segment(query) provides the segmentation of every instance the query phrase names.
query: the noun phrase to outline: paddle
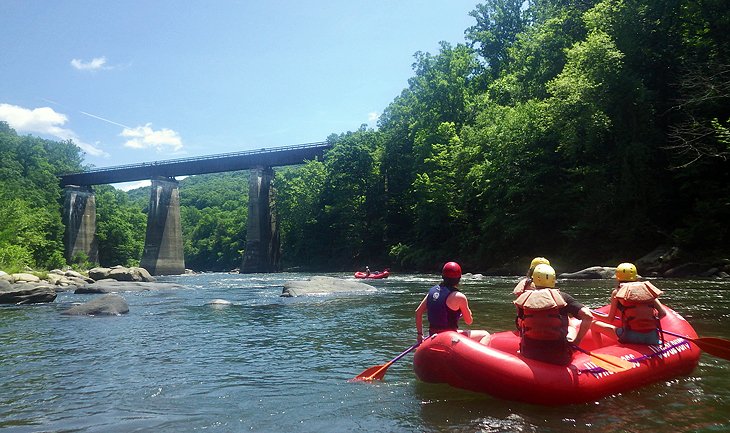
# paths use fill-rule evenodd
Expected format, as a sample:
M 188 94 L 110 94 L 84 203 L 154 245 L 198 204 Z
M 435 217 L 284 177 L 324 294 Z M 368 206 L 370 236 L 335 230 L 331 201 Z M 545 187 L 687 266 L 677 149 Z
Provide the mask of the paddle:
M 382 365 L 377 365 L 369 368 L 364 371 L 349 381 L 363 381 L 382 380 L 388 368 L 394 363 L 418 347 L 421 343 L 417 343 L 412 346 L 400 354 L 390 361 Z
M 685 339 L 686 340 L 692 342 L 702 350 L 712 355 L 728 360 L 730 360 L 730 341 L 716 337 L 704 337 L 692 338 L 666 330 L 660 329 L 662 333 Z M 592 310 L 592 312 L 602 316 L 607 317 L 607 314 Z
M 576 345 L 571 345 L 574 349 L 584 353 L 590 356 L 593 363 L 602 368 L 608 371 L 616 373 L 629 370 L 634 366 L 631 362 L 615 356 L 604 354 L 596 354 L 583 349 Z
M 692 338 L 669 331 L 663 330 L 660 331 L 671 336 L 679 337 L 694 343 L 696 345 L 702 350 L 712 355 L 728 360 L 730 360 L 730 341 L 721 338 L 713 337 L 704 337 Z

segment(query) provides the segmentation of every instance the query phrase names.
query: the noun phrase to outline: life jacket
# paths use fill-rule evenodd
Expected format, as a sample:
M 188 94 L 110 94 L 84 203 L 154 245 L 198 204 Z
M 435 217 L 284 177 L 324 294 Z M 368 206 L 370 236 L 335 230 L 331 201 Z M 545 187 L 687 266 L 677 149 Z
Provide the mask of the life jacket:
M 537 340 L 565 341 L 568 330 L 568 323 L 567 316 L 560 315 L 560 309 L 568 305 L 558 290 L 545 288 L 534 290 L 528 290 L 524 292 L 513 302 L 518 308 L 518 325 L 522 337 Z
M 455 311 L 449 308 L 446 302 L 450 294 L 458 289 L 440 285 L 436 285 L 430 289 L 427 299 L 427 309 L 429 324 L 429 333 L 432 334 L 449 330 L 457 331 L 458 327 L 458 321 L 461 315 L 459 310 Z
M 654 304 L 654 300 L 658 298 L 663 292 L 652 284 L 648 282 L 637 282 L 621 283 L 615 296 L 618 300 L 618 309 L 621 315 L 622 328 L 633 331 L 640 332 L 648 332 L 657 329 L 658 325 L 657 313 Z

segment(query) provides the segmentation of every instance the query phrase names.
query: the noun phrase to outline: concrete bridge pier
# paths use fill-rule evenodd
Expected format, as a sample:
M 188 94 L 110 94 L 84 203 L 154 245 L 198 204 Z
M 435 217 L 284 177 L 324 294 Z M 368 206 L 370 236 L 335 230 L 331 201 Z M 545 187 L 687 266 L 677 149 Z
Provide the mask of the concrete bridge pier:
M 272 167 L 260 166 L 250 170 L 249 185 L 249 192 L 247 238 L 242 264 L 240 268 L 240 273 L 276 272 L 280 270 L 280 240 L 278 226 L 274 209 L 274 194 L 272 184 L 274 172 Z
M 98 244 L 96 234 L 96 209 L 94 192 L 90 186 L 66 185 L 64 189 L 64 201 L 63 222 L 65 226 L 64 243 L 66 261 L 70 263 L 79 258 L 79 254 L 85 255 L 86 259 L 91 263 L 98 263 Z
M 185 270 L 180 212 L 180 204 L 178 188 L 178 183 L 174 178 L 158 177 L 152 179 L 152 183 L 145 242 L 142 258 L 140 266 L 148 270 L 153 275 L 172 275 L 183 274 Z

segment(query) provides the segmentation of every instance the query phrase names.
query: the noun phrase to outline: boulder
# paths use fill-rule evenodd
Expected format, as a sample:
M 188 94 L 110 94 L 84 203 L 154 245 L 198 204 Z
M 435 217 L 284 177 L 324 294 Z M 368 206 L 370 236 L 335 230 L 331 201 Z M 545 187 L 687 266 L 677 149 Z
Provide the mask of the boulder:
M 594 266 L 572 273 L 562 273 L 557 277 L 565 279 L 611 279 L 615 277 L 615 267 Z
M 16 274 L 11 274 L 11 282 L 14 283 L 23 283 L 28 282 L 35 283 L 40 282 L 40 278 L 32 274 L 26 273 L 14 273 Z
M 686 263 L 667 270 L 664 272 L 663 276 L 669 278 L 677 278 L 693 276 L 701 275 L 705 271 L 707 270 L 707 266 L 699 263 Z
M 112 269 L 109 273 L 106 278 L 121 281 L 148 282 L 152 282 L 156 281 L 146 269 L 138 267 L 133 267 L 131 268 L 118 268 Z
M 376 290 L 374 287 L 364 283 L 340 279 L 332 277 L 322 276 L 312 276 L 309 280 L 291 281 L 285 283 L 281 296 L 284 297 L 293 297 L 311 294 L 327 294 L 341 292 L 367 292 Z
M 125 299 L 119 295 L 109 294 L 97 298 L 83 304 L 76 305 L 61 313 L 64 315 L 89 315 L 93 316 L 100 315 L 109 315 L 118 316 L 129 312 L 129 308 Z
M 0 304 L 23 304 L 46 303 L 52 302 L 56 299 L 57 295 L 53 286 L 45 283 L 22 283 L 10 284 L 4 280 L 0 282 Z
M 104 279 L 91 284 L 87 284 L 78 288 L 73 292 L 76 294 L 99 293 L 115 293 L 129 291 L 141 291 L 184 288 L 183 286 L 172 283 L 166 283 L 146 282 L 138 281 L 134 282 L 120 281 L 109 279 Z
M 102 267 L 96 267 L 94 268 L 93 268 L 88 271 L 89 277 L 96 281 L 107 278 L 111 270 L 110 268 Z

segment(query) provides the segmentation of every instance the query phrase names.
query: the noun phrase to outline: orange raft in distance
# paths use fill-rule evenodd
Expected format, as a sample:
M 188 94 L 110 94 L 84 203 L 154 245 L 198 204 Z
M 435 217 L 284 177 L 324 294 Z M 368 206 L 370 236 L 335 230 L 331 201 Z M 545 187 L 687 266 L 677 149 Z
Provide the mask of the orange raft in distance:
M 664 345 L 651 345 L 624 344 L 602 335 L 602 344 L 599 348 L 589 332 L 579 346 L 597 357 L 603 354 L 631 361 L 631 368 L 621 371 L 609 371 L 593 363 L 590 355 L 575 350 L 571 363 L 567 366 L 559 366 L 523 357 L 518 351 L 520 338 L 516 331 L 506 331 L 493 334 L 488 345 L 483 345 L 456 332 L 449 331 L 431 336 L 424 340 L 414 355 L 414 370 L 420 380 L 433 383 L 446 383 L 455 387 L 487 394 L 504 399 L 544 405 L 557 405 L 590 402 L 608 396 L 691 373 L 698 364 L 701 350 L 686 339 L 665 334 Z M 661 329 L 696 339 L 697 335 L 689 323 L 676 312 L 665 306 L 667 314 L 661 321 Z M 608 305 L 597 310 L 605 314 L 608 310 Z
M 368 274 L 365 272 L 355 272 L 354 274 L 355 278 L 362 279 L 379 279 L 388 278 L 389 274 L 389 270 L 385 269 L 384 271 L 380 271 L 370 272 L 372 273 Z

